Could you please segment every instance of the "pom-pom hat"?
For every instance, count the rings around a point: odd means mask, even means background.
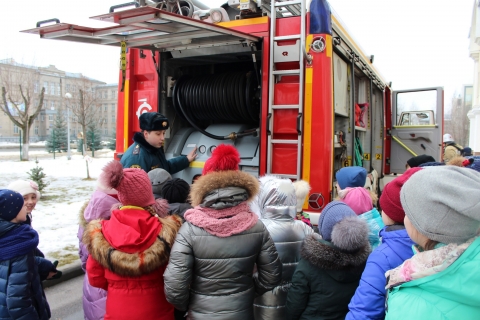
[[[331,241],[332,230],[335,224],[336,224],[346,217],[356,217],[355,213],[349,206],[344,203],[340,201],[333,201],[326,205],[322,212],[320,216],[318,226],[319,232],[324,240]]]
[[[101,181],[104,185],[117,190],[118,194],[118,198],[122,205],[129,205],[143,207],[156,204],[153,194],[150,180],[147,174],[144,170],[136,168],[126,168],[125,170],[119,161],[114,160],[109,163],[103,168],[104,174],[100,176]]]
[[[36,194],[38,200],[39,198],[40,200],[41,195],[39,191],[39,188],[37,183],[33,181],[29,180],[16,180],[8,185],[7,188],[8,189],[15,191],[19,193],[23,196],[24,196],[31,193]]]
[[[354,252],[365,246],[369,246],[368,237],[368,227],[365,221],[358,218],[351,208],[341,201],[332,201],[324,208],[320,216],[319,223],[319,232],[324,240],[329,241],[342,250],[349,252]]]
[[[239,153],[235,147],[231,145],[225,144],[221,144],[216,147],[212,153],[211,157],[206,161],[203,169],[202,174],[205,175],[210,172],[219,171],[239,170],[240,157]]]
[[[306,196],[307,196],[311,188],[309,183],[306,181],[302,180],[298,180],[293,183],[295,189],[296,199],[297,200],[296,207],[296,211],[298,212],[302,212],[302,211]]]
[[[0,189],[0,218],[6,221],[10,221],[14,219],[18,215],[22,208],[24,204],[23,195],[15,191],[7,189]]]

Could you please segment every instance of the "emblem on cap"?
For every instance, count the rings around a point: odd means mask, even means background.
[[[165,120],[162,124],[163,127],[166,127],[167,126],[167,122]]]

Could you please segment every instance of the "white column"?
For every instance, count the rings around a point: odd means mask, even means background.
[[[473,109],[469,111],[467,115],[470,120],[470,128],[469,147],[471,147],[475,153],[476,154],[480,154],[480,106],[478,105],[471,108]]]

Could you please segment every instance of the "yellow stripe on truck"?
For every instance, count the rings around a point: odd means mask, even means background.
[[[312,139],[311,135],[312,127],[312,100],[313,68],[306,68],[305,77],[305,89],[304,112],[304,129],[303,144],[304,142],[303,151],[303,170],[302,179],[310,183],[311,150],[312,146]],[[306,198],[303,207],[305,209],[309,209]]]
[[[217,25],[224,27],[231,27],[246,26],[256,24],[263,24],[268,22],[268,17],[258,17],[260,18],[245,19],[241,20],[237,20],[225,22],[218,23]]]
[[[206,162],[198,161],[193,161],[190,163],[190,167],[195,168],[203,168],[205,163]]]

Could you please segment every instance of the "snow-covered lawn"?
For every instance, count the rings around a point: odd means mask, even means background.
[[[106,151],[98,158],[90,158],[89,169],[91,180],[87,180],[86,162],[81,155],[73,155],[69,161],[64,153],[56,155],[56,159],[39,157],[38,166],[42,168],[47,177],[43,180],[49,184],[42,193],[42,197],[33,212],[33,228],[39,233],[40,239],[39,248],[52,260],[59,260],[61,264],[66,264],[78,259],[78,241],[77,237],[79,210],[95,189],[96,180],[104,165],[113,159],[113,152]],[[11,182],[18,179],[29,179],[27,172],[36,167],[35,156],[30,153],[30,161],[8,160],[2,160],[2,154],[8,154],[3,150],[0,154],[0,169],[1,183],[0,188],[4,188]],[[43,155],[49,156],[44,150]]]

